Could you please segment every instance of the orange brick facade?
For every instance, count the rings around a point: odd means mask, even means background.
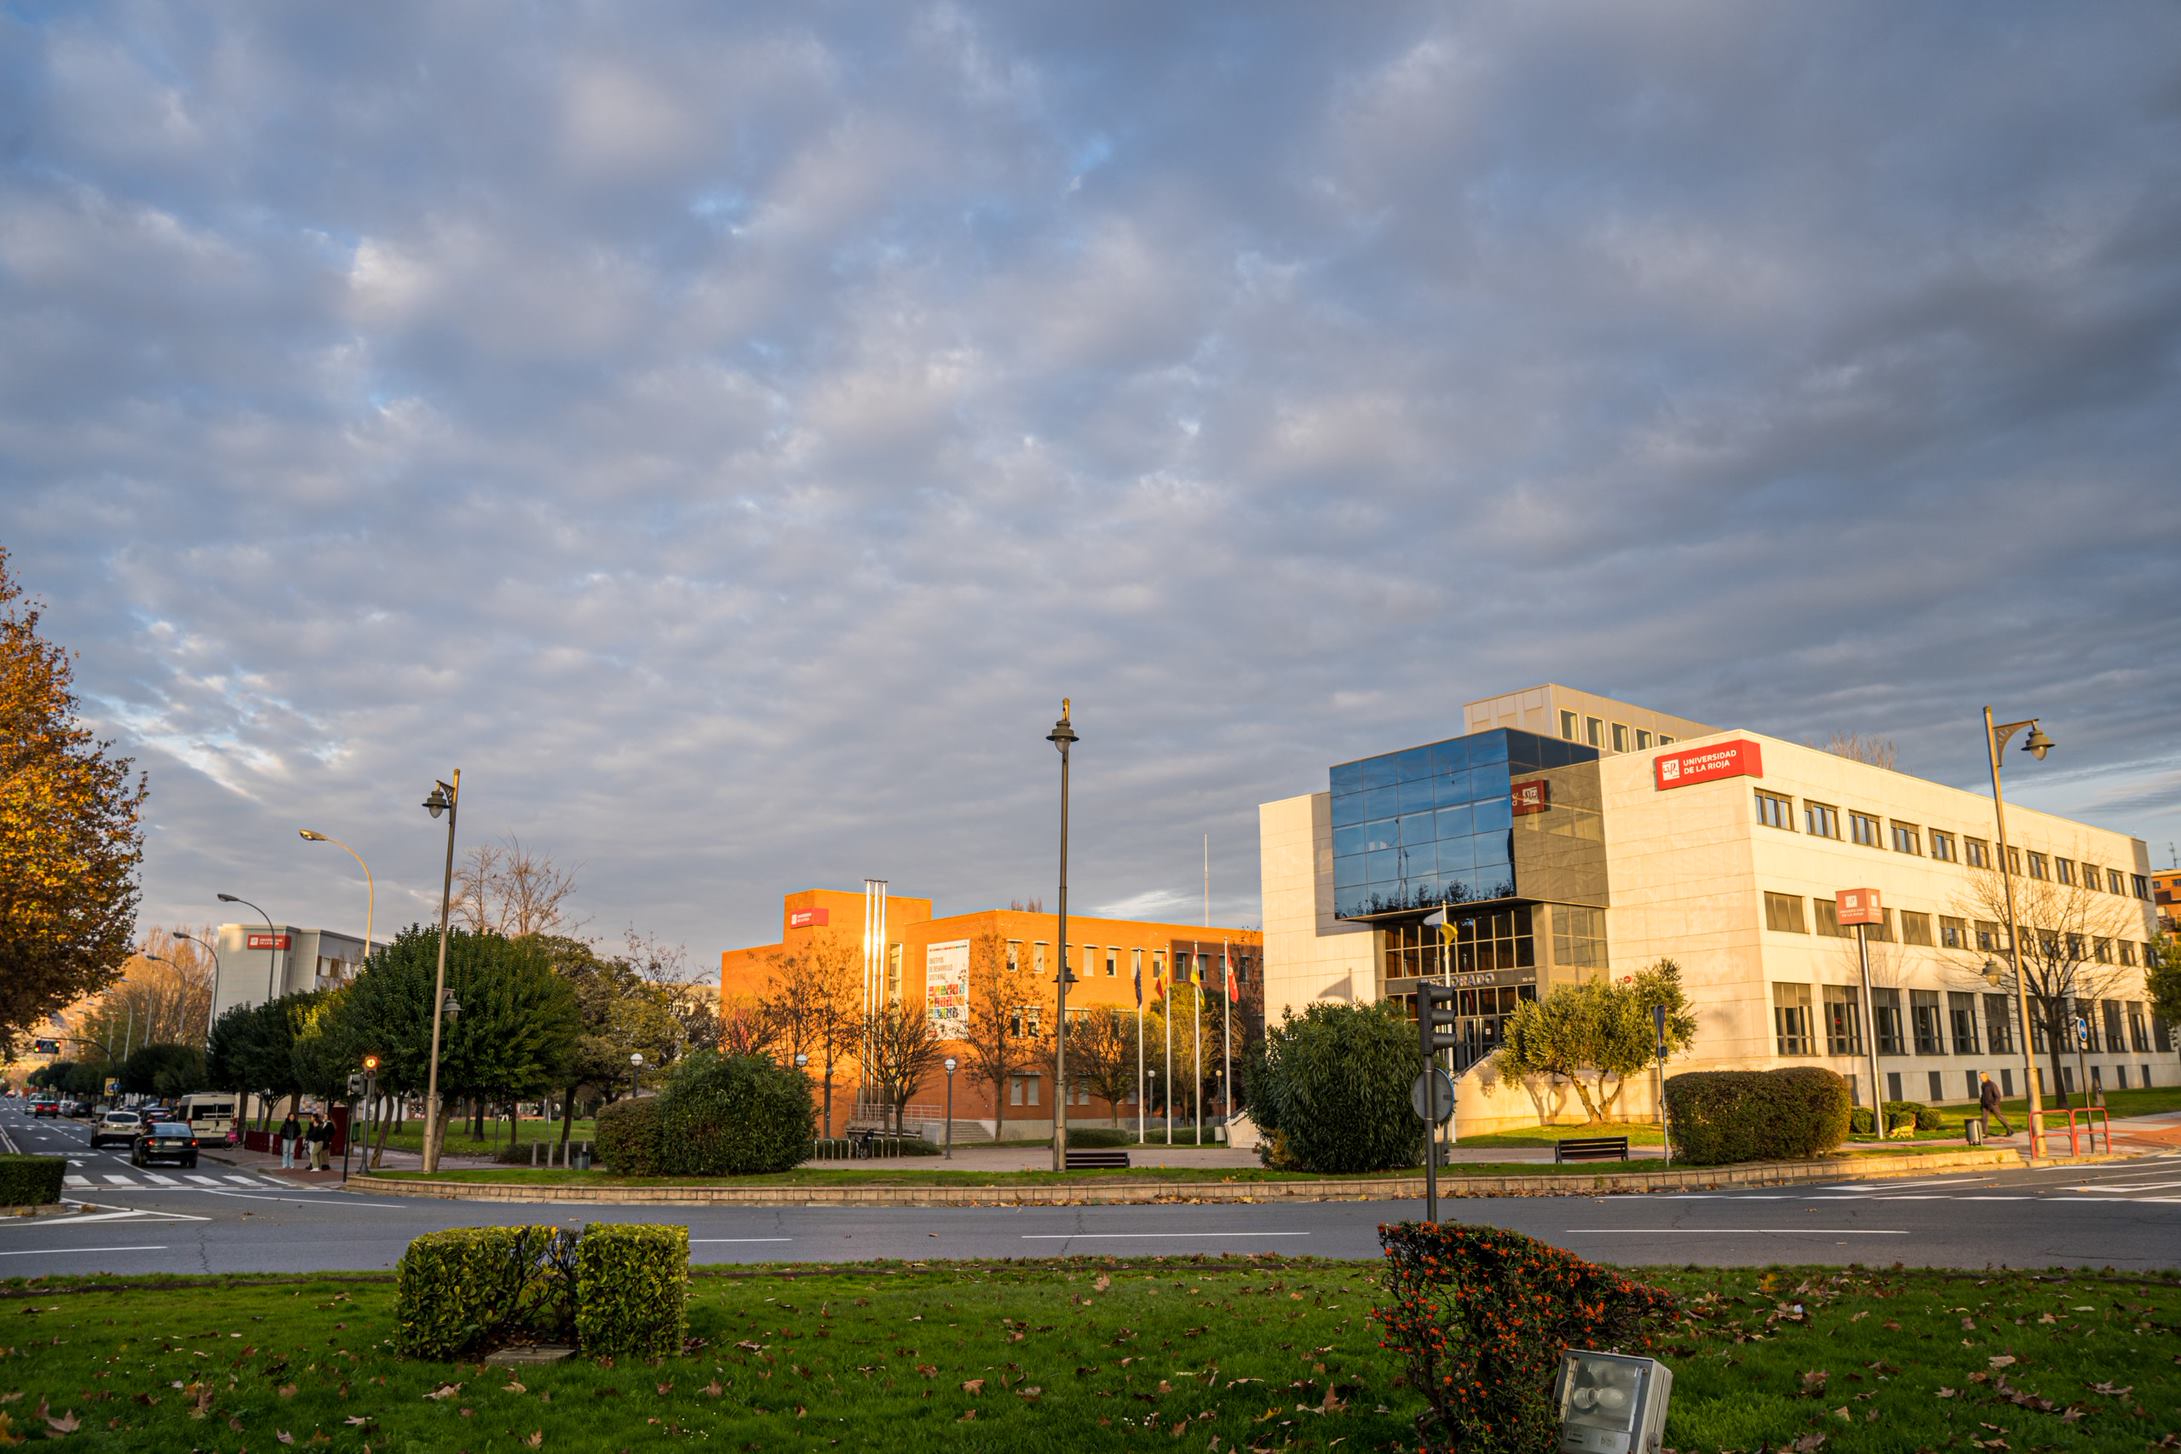
[[[1204,977],[1203,1016],[1210,1046],[1204,1066],[1205,1115],[1211,1117],[1218,1083],[1216,1053],[1222,1042],[1222,953],[1234,971],[1240,1001],[1232,1005],[1232,1042],[1238,1059],[1244,1041],[1262,1036],[1262,935],[1253,930],[1069,915],[1070,963],[1076,977],[1068,992],[1070,1018],[1102,1005],[1134,1015],[1139,969],[1147,1012],[1155,1003],[1154,982],[1172,987],[1177,967],[1201,959]],[[1056,915],[1000,908],[934,918],[930,899],[886,896],[885,949],[874,993],[923,1012],[932,947],[977,943],[987,935],[998,938],[1023,979],[1025,1002],[1050,1004],[1059,962]],[[783,898],[780,941],[721,953],[722,1014],[731,1017],[765,997],[779,957],[810,952],[825,935],[853,962],[856,981],[863,979],[866,899],[861,892],[813,889]],[[1005,1122],[1008,1136],[1048,1132],[1053,1114],[1050,1025],[1037,1024],[1031,1067],[1008,1088]],[[997,1118],[993,1087],[958,1072],[953,1089],[953,1118],[993,1125]],[[1072,1124],[1107,1125],[1136,1116],[1134,1097],[1115,1104],[1079,1089],[1068,1113]],[[853,1115],[859,1069],[851,1059],[835,1066],[833,1132],[838,1135]],[[912,1098],[907,1120],[941,1120],[946,1094],[945,1075],[935,1072]],[[1177,1062],[1181,1118],[1190,1112],[1188,1072]],[[989,972],[974,953],[968,965],[972,978]],[[1176,1057],[1184,1048],[1183,1022],[1176,1022]],[[1178,1000],[1188,1018],[1191,991],[1184,986]],[[1149,1045],[1150,1064],[1158,1066],[1161,1045]]]

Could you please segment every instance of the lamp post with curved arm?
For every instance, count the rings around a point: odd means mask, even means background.
[[[1998,849],[1997,869],[2002,882],[2007,919],[2008,951],[2014,974],[2024,1058],[2030,1144],[2027,1157],[2033,1164],[2045,1159],[2042,1100],[2019,939],[2001,785],[2000,757],[2010,739],[2021,729],[2030,729],[2023,749],[2041,761],[2054,744],[2042,731],[2037,719],[1995,725],[1993,711],[1989,705],[1984,710],[1984,727],[1994,794]]]
[[[215,947],[191,934],[178,930],[173,934],[176,939],[190,942],[206,950],[212,959],[214,967],[212,990],[208,1007],[205,1043],[208,1050],[218,1010],[217,1004],[220,974],[220,961]]]
[[[1067,989],[1071,980],[1067,928],[1067,869],[1070,748],[1079,738],[1070,721],[1070,701],[1064,697],[1061,716],[1047,736],[1059,752],[1061,760],[1059,881],[1058,893],[1058,944],[1059,962],[1056,1004],[1053,1169],[1056,1173],[1066,1170],[1067,1117],[1066,1026]]]
[[[451,902],[451,880],[460,787],[460,769],[454,770],[452,782],[438,782],[423,806],[435,820],[443,813],[447,814],[448,828],[439,941],[433,1001],[433,1013],[426,1104],[426,1120],[422,1161],[425,1174],[437,1172],[439,1159],[438,1132],[441,1119],[437,1091],[443,1020],[451,1018],[445,986],[446,960]]]
[[[223,892],[216,896],[222,903],[239,903],[258,912],[265,924],[268,942],[268,1001],[276,997],[274,990],[275,976],[279,960],[278,935],[269,917],[262,908],[245,899]]]
[[[375,912],[375,882],[366,862],[351,846],[340,840],[314,830],[304,828],[298,830],[300,837],[306,841],[331,843],[349,852],[365,875],[367,883],[367,909],[365,947],[367,961],[372,948],[373,923]]]

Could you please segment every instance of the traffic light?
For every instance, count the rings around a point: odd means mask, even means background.
[[[1422,982],[1417,985],[1417,1004],[1420,1039],[1423,1056],[1428,1062],[1440,1052],[1459,1048],[1462,1039],[1454,1031],[1457,1018],[1455,1007],[1456,991],[1451,987]]]
[[[375,1054],[367,1054],[362,1061],[364,1071],[368,1074],[375,1073],[380,1064],[380,1057]]]
[[[58,1040],[53,1038],[35,1038],[33,1042],[34,1053],[51,1055],[58,1054],[60,1050],[60,1044]]]
[[[365,1076],[359,1072],[348,1075],[347,1088],[348,1096],[352,1099],[360,1098],[365,1093]]]

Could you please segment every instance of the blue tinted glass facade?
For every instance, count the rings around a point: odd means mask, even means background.
[[[1599,759],[1596,748],[1510,729],[1496,729],[1335,766],[1330,772],[1336,915],[1346,919],[1518,897],[1513,854],[1511,786],[1519,776]]]

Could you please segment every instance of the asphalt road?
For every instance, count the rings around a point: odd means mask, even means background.
[[[1346,1258],[1376,1257],[1378,1223],[1422,1216],[1420,1201],[1055,1208],[664,1208],[443,1202],[373,1195],[370,1189],[296,1191],[206,1163],[201,1182],[145,1183],[118,1153],[89,1153],[80,1123],[37,1122],[12,1107],[0,1111],[0,1129],[26,1150],[67,1151],[87,1185],[68,1194],[91,1208],[73,1216],[0,1222],[0,1277],[95,1273],[366,1270],[391,1268],[412,1236],[441,1227],[515,1222],[672,1221],[689,1225],[694,1262],[727,1263],[1271,1252]],[[2181,1267],[2181,1155],[2098,1166],[1722,1193],[1448,1200],[1443,1218],[1512,1228],[1597,1259],[1628,1265],[1805,1263],[2039,1267],[2073,1265],[2150,1269]]]

